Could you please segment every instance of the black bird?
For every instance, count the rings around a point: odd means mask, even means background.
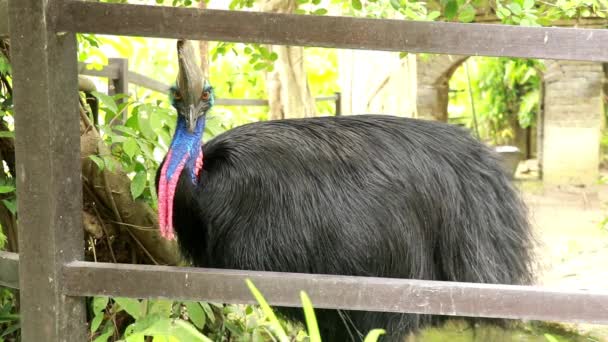
[[[214,101],[214,93],[196,65],[192,47],[186,41],[178,41],[179,76],[171,97],[178,114],[176,131],[167,155],[157,173],[160,230],[165,238],[177,238],[182,252],[195,266],[234,269],[386,277],[485,283],[528,284],[532,282],[533,239],[527,216],[527,210],[492,151],[460,128],[441,123],[389,116],[369,115],[282,120],[253,123],[234,128],[201,145],[206,116]],[[385,341],[396,341],[416,329],[442,321],[441,316],[351,311],[317,310],[323,341],[358,340],[372,328],[386,328]],[[297,310],[283,308],[282,312],[289,318],[301,319]]]

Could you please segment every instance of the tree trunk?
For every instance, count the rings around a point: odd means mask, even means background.
[[[143,201],[133,199],[130,190],[131,182],[126,173],[122,170],[118,161],[114,163],[114,168],[110,171],[107,167],[100,171],[98,167],[88,156],[94,155],[111,156],[109,148],[102,140],[96,129],[88,120],[83,110],[81,120],[81,153],[85,214],[84,228],[88,233],[101,232],[105,238],[108,251],[112,259],[107,261],[150,263],[172,265],[178,264],[180,259],[175,241],[169,241],[162,238],[159,233],[156,212]]]
[[[278,55],[278,59],[274,63],[274,70],[266,74],[267,89],[268,95],[270,114],[270,119],[277,119],[303,117],[312,117],[316,115],[316,108],[314,99],[308,85],[307,77],[304,65],[304,50],[302,47],[286,46],[271,46],[270,51],[274,52]],[[261,6],[262,11],[266,12],[285,13],[293,13],[297,7],[297,2],[294,0],[264,0]]]

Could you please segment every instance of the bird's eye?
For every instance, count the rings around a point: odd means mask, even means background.
[[[201,100],[205,101],[209,100],[211,95],[209,91],[203,91],[200,98],[201,98]]]
[[[181,92],[176,90],[175,92],[174,90],[173,96],[175,100],[180,100],[182,99]]]

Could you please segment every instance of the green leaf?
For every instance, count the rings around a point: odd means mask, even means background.
[[[385,330],[381,329],[372,329],[367,335],[364,340],[364,342],[376,342],[379,338],[381,335],[385,334]]]
[[[93,341],[94,342],[107,342],[109,337],[110,338],[113,334],[114,336],[114,325],[112,324],[107,324],[106,327],[101,335],[97,336]]]
[[[320,332],[312,304],[310,299],[304,291],[301,291],[300,294],[301,301],[303,306],[308,334],[311,342],[321,342]]]
[[[258,71],[263,69],[267,68],[268,64],[266,63],[261,62],[254,65],[254,70]]]
[[[142,171],[141,171],[136,174],[131,183],[130,188],[133,199],[137,199],[138,197],[142,195],[143,191],[145,190],[146,180],[146,172]]]
[[[549,342],[559,342],[558,339],[551,335],[547,333],[545,333],[544,336],[547,340]]]
[[[187,309],[188,315],[191,322],[198,328],[202,330],[205,326],[206,322],[206,316],[204,310],[198,302],[183,302]]]
[[[14,215],[16,215],[17,211],[17,204],[16,199],[5,199],[1,201],[7,209]]]
[[[133,137],[137,137],[137,132],[133,129],[132,128],[120,125],[116,125],[112,127],[113,129],[122,133],[129,136]]]
[[[475,18],[476,12],[472,5],[468,4],[461,9],[459,16],[459,20],[464,23],[468,23],[473,21]]]
[[[164,317],[169,317],[172,311],[173,301],[171,300],[155,299],[157,300],[150,300],[149,305],[149,313],[153,314],[157,313]],[[146,170],[142,170],[138,174],[143,174],[147,176]]]
[[[105,164],[103,160],[103,159],[96,155],[90,155],[89,158],[90,159],[95,163],[100,171],[102,171],[104,168]]]
[[[104,317],[104,315],[100,313],[97,313],[91,321],[91,325],[90,329],[91,333],[94,333],[98,329],[102,322]]]
[[[511,10],[511,12],[516,15],[521,15],[522,13],[522,9],[520,5],[516,3],[511,3],[506,6]]]
[[[533,0],[524,0],[523,4],[523,8],[526,10],[532,9],[534,7],[535,1]]]
[[[161,337],[172,337],[178,341],[199,342],[211,342],[213,341],[202,334],[191,324],[181,319],[161,318],[156,318],[153,322],[144,329],[138,329],[125,339],[128,342],[142,341],[144,336]]]
[[[0,138],[14,138],[14,132],[10,131],[0,131]]]
[[[317,9],[311,14],[316,15],[324,15],[328,13],[327,9],[321,8]]]
[[[400,10],[401,6],[401,4],[400,0],[390,0],[390,3],[392,7],[396,10]]]
[[[94,91],[90,93],[95,96],[100,102],[108,110],[113,114],[115,114],[118,112],[118,108],[116,103],[114,99],[112,97],[102,93],[95,91]]]
[[[445,17],[449,20],[453,19],[456,15],[458,10],[458,5],[456,0],[451,0],[449,1],[448,1],[445,7],[444,13]]]
[[[270,322],[270,327],[277,336],[281,342],[288,342],[289,339],[280,322],[277,318],[272,309],[266,301],[263,296],[261,292],[255,287],[253,283],[250,279],[246,279],[246,283],[252,294],[256,300],[260,305],[264,313],[267,317]]]
[[[497,16],[501,19],[507,18],[507,17],[511,16],[511,13],[507,8],[503,7],[499,7],[497,11]]]
[[[0,185],[0,194],[4,194],[13,192],[15,189],[15,187],[11,185]]]
[[[106,309],[109,299],[108,297],[94,297],[93,302],[93,312],[95,313],[99,313]]]
[[[139,151],[138,143],[137,142],[134,138],[129,138],[123,145],[123,151],[131,158],[133,158]]]
[[[361,10],[362,8],[362,4],[360,0],[351,0],[351,4],[354,9],[357,10]]]
[[[118,304],[120,308],[126,311],[132,317],[137,320],[142,317],[142,304],[136,299],[120,297],[112,298]]]
[[[205,313],[207,317],[211,323],[215,323],[215,315],[209,303],[205,302],[199,302],[199,303],[205,312]]]
[[[432,21],[438,18],[441,14],[439,11],[433,11],[428,14],[427,19],[428,20]]]

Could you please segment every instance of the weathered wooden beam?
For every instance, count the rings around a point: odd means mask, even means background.
[[[62,285],[61,268],[64,263],[83,258],[82,201],[79,119],[77,90],[76,40],[73,33],[56,34],[51,26],[58,14],[55,0],[9,0],[11,51],[13,74],[17,198],[19,210],[19,273],[21,332],[23,341],[86,341],[88,337],[86,324],[84,298],[65,297],[61,292]]]
[[[0,251],[0,286],[8,287],[13,288],[18,288],[19,276],[18,274],[19,258],[18,254],[9,252]]]
[[[8,20],[8,0],[0,0],[0,38],[5,37],[7,37],[9,33]]]
[[[309,295],[316,308],[332,308],[377,311],[466,316],[497,317],[520,319],[582,322],[593,323],[608,323],[608,292],[592,292],[534,287],[379,278],[228,270],[159,266],[94,263],[77,261],[65,265],[63,272],[64,293],[73,296],[124,296],[136,298],[170,298],[186,300],[202,300],[229,303],[255,303],[245,283],[245,279],[250,278],[271,304],[283,306],[300,306],[299,291],[303,290]]]
[[[470,24],[342,17],[281,14],[240,11],[206,10],[200,9],[74,1],[64,0],[62,15],[58,17],[56,29],[60,31],[80,32],[203,40],[244,42],[283,45],[315,46],[333,48],[378,50],[482,56],[497,56],[590,61],[608,61],[608,30],[596,29],[531,27],[484,24]]]

